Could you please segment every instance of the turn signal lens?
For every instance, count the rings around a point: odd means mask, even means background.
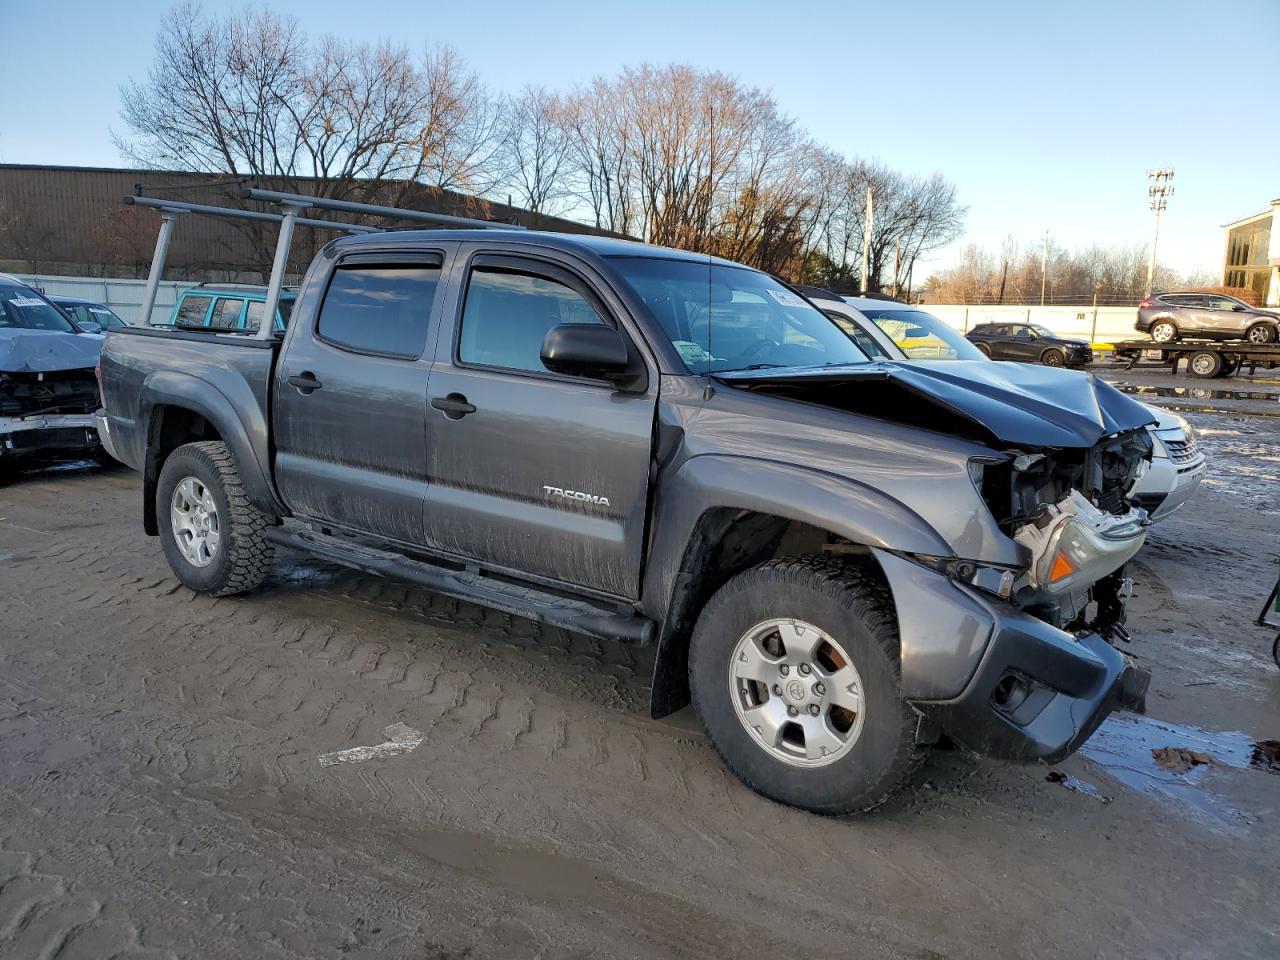
[[[1074,573],[1076,569],[1064,552],[1060,550],[1055,556],[1050,571],[1049,582],[1056,583],[1064,579]]]

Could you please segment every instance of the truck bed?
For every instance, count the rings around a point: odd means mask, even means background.
[[[155,428],[157,410],[169,403],[196,411],[223,437],[241,462],[246,484],[260,497],[271,497],[268,410],[272,375],[280,340],[233,334],[133,327],[111,332],[104,345],[101,360],[106,416],[105,444],[116,458],[148,475],[147,453],[149,432]]]

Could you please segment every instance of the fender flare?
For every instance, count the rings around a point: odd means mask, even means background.
[[[143,463],[144,487],[144,520],[150,534],[156,527],[154,508],[155,488],[162,464],[158,454],[156,430],[156,409],[162,407],[175,407],[200,415],[214,428],[233,454],[247,495],[259,507],[276,514],[284,512],[271,483],[268,443],[268,427],[262,405],[242,381],[243,396],[230,397],[208,380],[177,371],[157,371],[147,376],[142,385],[139,422],[146,427],[137,433],[145,447],[138,461]]]
[[[873,549],[951,556],[952,548],[921,516],[888,494],[862,483],[814,469],[764,459],[708,454],[689,459],[662,481],[655,505],[651,542],[644,576],[641,606],[644,613],[661,624],[651,692],[651,715],[663,717],[688,702],[687,653],[693,618],[687,607],[698,591],[702,525],[706,516],[725,511],[763,514],[814,526]]]

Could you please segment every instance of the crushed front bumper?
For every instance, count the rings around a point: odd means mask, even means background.
[[[1075,637],[1029,615],[1011,609],[996,620],[990,642],[972,677],[960,695],[947,701],[915,702],[914,706],[953,739],[976,752],[1008,760],[1057,762],[1075,751],[1117,707],[1143,711],[1150,675],[1093,632]]]
[[[0,417],[0,458],[49,455],[92,451],[100,445],[93,414],[63,414],[26,417]]]
[[[978,752],[1008,760],[1056,762],[1076,750],[1117,707],[1142,711],[1149,675],[1094,632],[1074,636],[1003,601],[888,551],[873,550],[889,583],[897,611],[902,696],[950,738]]]

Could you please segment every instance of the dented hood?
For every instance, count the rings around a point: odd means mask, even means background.
[[[96,367],[102,349],[104,338],[89,335],[22,328],[0,328],[0,372],[46,372]]]
[[[1004,443],[1027,447],[1091,447],[1105,436],[1151,424],[1156,420],[1149,410],[1091,373],[1009,362],[916,360],[907,362],[883,361],[818,368],[780,368],[720,373],[717,378],[732,385],[754,390],[814,384],[830,397],[831,389],[855,391],[874,382],[887,382],[927,400],[957,416],[967,419]],[[895,419],[891,396],[881,408],[860,411],[889,420]]]

